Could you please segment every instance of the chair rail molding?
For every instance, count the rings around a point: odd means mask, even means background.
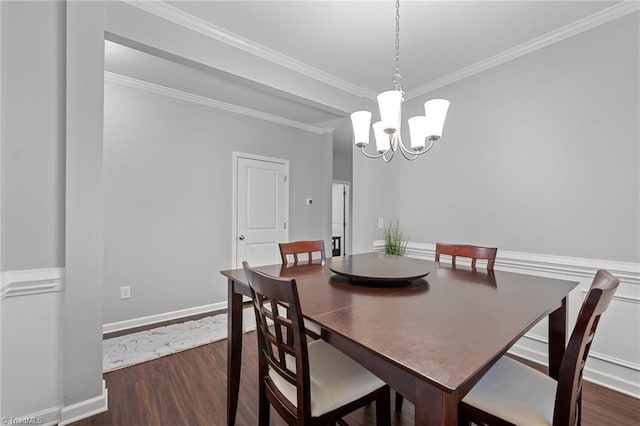
[[[0,277],[2,282],[1,286],[0,295],[2,298],[60,291],[64,289],[64,268],[43,268],[41,269],[17,270],[2,272]]]
[[[617,327],[618,333],[616,339],[620,347],[625,346],[622,342],[628,339],[637,339],[634,327],[640,328],[637,319],[640,315],[640,263],[614,261],[498,250],[494,270],[578,281],[579,285],[569,297],[569,316],[575,316],[587,292],[592,278],[599,269],[606,269],[621,280],[621,284],[605,319],[614,318],[617,323],[623,322],[627,327]],[[640,357],[636,348],[635,355],[627,353],[617,353],[623,350],[608,348],[595,348],[590,353],[585,369],[585,379],[636,398],[640,398]],[[544,365],[548,365],[548,339],[546,335],[546,319],[544,319],[517,342],[508,352]],[[408,243],[406,251],[406,256],[433,261],[435,255],[435,243]],[[384,240],[376,240],[373,247],[375,251],[384,252]],[[466,266],[471,265],[463,259],[459,263]],[[571,327],[576,318],[570,318]],[[449,262],[447,257],[443,263]]]

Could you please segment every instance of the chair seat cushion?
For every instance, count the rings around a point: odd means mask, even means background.
[[[309,366],[310,372],[311,416],[317,417],[345,405],[366,395],[384,386],[384,382],[346,355],[324,341],[316,340],[308,344]],[[270,370],[269,375],[275,385],[280,391],[293,405],[297,407],[297,394],[296,387],[284,379],[274,370]],[[293,357],[287,357],[287,368],[295,372],[295,361]]]
[[[304,319],[304,325],[306,329],[307,330],[312,332],[319,336],[323,335],[322,334],[322,330],[320,325],[312,320]]]
[[[464,398],[463,402],[480,410],[517,425],[548,425],[552,424],[557,381],[538,371],[508,357],[502,357],[473,388]]]

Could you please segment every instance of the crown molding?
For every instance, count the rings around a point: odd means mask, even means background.
[[[371,89],[361,87],[310,65],[250,40],[164,2],[160,0],[150,1],[122,0],[123,2],[154,15],[199,33],[205,36],[274,63],[358,97],[375,98],[376,92]]]
[[[125,3],[166,20],[199,33],[205,36],[284,67],[355,96],[375,100],[377,93],[374,89],[359,86],[241,36],[173,6],[161,0],[147,1],[121,0]],[[406,92],[405,99],[409,100],[505,63],[601,25],[640,10],[640,2],[635,0],[627,0],[583,18],[536,38],[420,86]]]
[[[606,23],[640,10],[640,1],[629,0],[615,5],[573,22],[534,39],[509,49],[469,66],[461,69],[408,91],[404,97],[408,100],[472,76],[525,55],[556,43]]]
[[[240,114],[251,117],[307,131],[318,134],[323,134],[327,133],[327,128],[319,127],[256,110],[225,102],[183,91],[175,89],[111,72],[105,71],[105,82],[111,82],[139,89],[185,101]]]

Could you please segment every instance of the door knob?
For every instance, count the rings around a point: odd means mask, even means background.
[[[241,235],[237,238],[240,240],[244,240],[245,238],[245,236],[243,235]]]

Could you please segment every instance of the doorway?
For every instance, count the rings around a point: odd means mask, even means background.
[[[288,241],[289,181],[288,183],[289,165],[288,160],[233,152],[233,205],[232,209],[233,231],[232,239],[233,263],[235,268],[241,268],[244,260],[254,266],[274,264],[281,262],[278,243]]]
[[[350,205],[351,201],[350,194],[350,182],[334,181],[332,189],[332,256],[342,256],[351,252],[351,240]]]

